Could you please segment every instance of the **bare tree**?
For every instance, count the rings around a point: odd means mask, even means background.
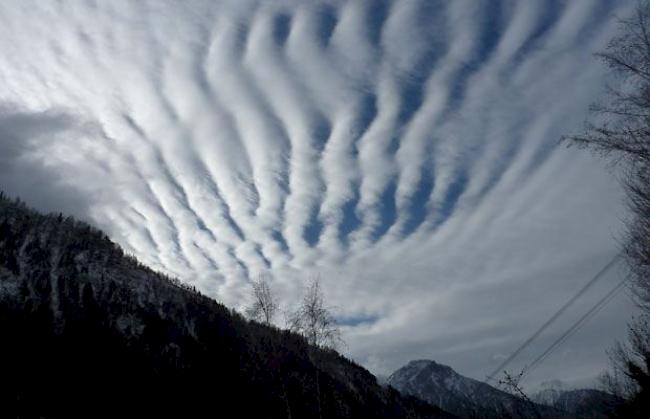
[[[321,347],[335,348],[342,342],[340,330],[330,310],[325,304],[319,278],[313,278],[297,310],[290,315],[289,322],[291,330],[303,335],[310,344]]]
[[[608,94],[603,102],[591,106],[592,115],[597,122],[589,122],[583,135],[566,137],[569,145],[573,144],[590,149],[610,159],[612,163],[620,167],[623,175],[622,182],[626,191],[626,199],[632,215],[628,223],[627,234],[624,240],[624,252],[633,276],[633,283],[641,304],[646,305],[646,310],[650,311],[650,3],[646,0],[639,4],[633,17],[620,21],[621,31],[609,44],[606,51],[596,54],[613,72],[616,77],[614,85],[607,86]]]
[[[257,280],[252,282],[252,291],[253,303],[246,311],[247,316],[252,319],[267,324],[272,324],[278,309],[278,304],[273,294],[267,279],[264,275],[260,274]]]
[[[649,399],[650,385],[650,314],[650,1],[644,0],[639,2],[632,18],[620,20],[620,33],[611,40],[606,50],[596,55],[614,72],[616,85],[608,86],[608,94],[604,102],[593,106],[591,110],[596,122],[588,123],[584,134],[567,137],[568,143],[588,148],[608,158],[613,164],[621,169],[623,183],[626,193],[626,201],[632,215],[627,223],[627,231],[623,241],[623,249],[630,271],[632,286],[643,314],[641,318],[631,324],[628,342],[617,346],[610,355],[613,362],[614,371],[603,378],[607,387],[630,399],[632,404]],[[643,404],[643,408],[650,410],[650,406]]]
[[[601,383],[606,391],[629,401],[624,407],[623,415],[631,417],[640,413],[650,413],[650,321],[648,315],[639,318],[628,327],[628,340],[625,344],[619,342],[609,354],[613,369],[601,376]]]
[[[289,315],[289,325],[291,330],[302,335],[306,338],[308,343],[316,347],[334,349],[343,342],[341,338],[340,329],[330,309],[325,305],[324,298],[320,285],[320,279],[315,276],[311,281],[298,308],[294,312]],[[315,368],[315,373],[316,393],[317,401],[318,417],[322,419],[322,413],[320,383],[320,373],[319,368]],[[322,360],[318,351],[309,350],[313,360],[318,367],[321,364]]]
[[[530,414],[534,415],[537,418],[542,418],[542,415],[537,404],[532,401],[520,385],[521,381],[527,371],[523,369],[517,374],[515,375],[503,370],[503,378],[498,380],[498,385],[504,390],[523,400],[530,408]]]

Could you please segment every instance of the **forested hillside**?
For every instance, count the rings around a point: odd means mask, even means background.
[[[61,215],[42,215],[13,200],[0,197],[0,367],[1,375],[0,404],[3,416],[57,418],[80,417],[163,417],[324,418],[347,417],[397,418],[404,417],[449,417],[439,409],[380,386],[369,372],[334,352],[309,346],[301,336],[248,321],[235,312],[173,279],[152,271],[127,255],[103,233],[86,224]]]

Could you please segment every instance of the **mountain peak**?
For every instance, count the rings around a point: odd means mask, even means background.
[[[443,370],[449,370],[455,373],[455,372],[450,366],[433,361],[435,360],[422,359],[420,360],[414,360],[410,361],[407,365],[411,365],[415,367],[426,368],[428,367]]]
[[[427,359],[420,359],[418,360],[413,360],[409,361],[407,365],[420,366],[424,367],[432,365],[434,366],[441,367],[452,368],[446,365],[442,364],[441,364],[433,360]]]
[[[388,379],[388,383],[402,393],[414,396],[438,405],[448,411],[463,417],[501,417],[505,416],[526,417],[536,416],[534,410],[538,408],[545,410],[542,406],[532,406],[528,403],[510,394],[474,379],[462,376],[450,367],[431,360],[413,360],[403,367],[394,372]]]

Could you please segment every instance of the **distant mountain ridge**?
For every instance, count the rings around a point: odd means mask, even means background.
[[[617,397],[602,391],[594,389],[576,389],[572,390],[554,389],[546,389],[537,393],[531,397],[537,403],[552,407],[569,414],[573,417],[584,418],[606,418],[611,417],[614,412],[624,401]]]
[[[463,417],[483,418],[524,417],[558,417],[559,413],[551,408],[531,403],[487,384],[461,375],[448,366],[440,364],[430,360],[415,360],[394,372],[388,379],[388,384],[404,394],[411,395],[439,406],[444,410]]]
[[[39,214],[17,201],[7,199],[0,194],[0,417],[41,418],[217,417],[268,418],[423,418],[453,417],[437,407],[380,386],[369,372],[333,351],[312,347],[299,335],[248,321],[235,312],[173,279],[152,271],[128,256],[102,232],[69,217]]]
[[[477,380],[460,375],[450,367],[430,360],[414,360],[390,375],[386,383],[404,394],[414,396],[440,407],[444,410],[465,418],[501,418],[505,417],[520,418],[584,418],[597,419],[610,417],[615,410],[623,401],[613,395],[593,389],[564,390],[560,388],[546,389],[535,394],[527,401]]]

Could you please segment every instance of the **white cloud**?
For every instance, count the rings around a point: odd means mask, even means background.
[[[392,369],[414,357],[435,358],[479,379],[533,330],[616,249],[623,213],[620,190],[601,163],[589,156],[557,146],[559,136],[580,128],[588,104],[598,97],[607,75],[589,54],[602,48],[615,31],[614,13],[624,14],[633,2],[457,1],[450,3],[419,0],[379,3],[374,8],[363,2],[237,1],[172,3],[153,1],[46,4],[19,0],[0,3],[0,101],[20,105],[0,115],[1,187],[43,208],[71,211],[103,227],[128,250],[155,268],[176,274],[232,307],[245,305],[248,278],[269,270],[286,305],[295,300],[305,278],[320,272],[327,295],[345,319],[368,319],[346,329],[350,355],[378,369]],[[566,346],[585,357],[553,359],[535,380],[589,375],[605,365],[603,352],[619,333],[628,312],[620,300],[617,307],[599,314],[609,333],[578,336]],[[29,147],[15,147],[52,131],[52,139]],[[48,178],[64,193],[52,194],[41,184]]]

